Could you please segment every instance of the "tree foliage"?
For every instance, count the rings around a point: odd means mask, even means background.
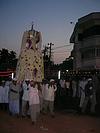
[[[11,69],[11,70],[16,68],[17,62],[16,53],[13,51],[8,51],[8,49],[3,49],[1,50],[0,51],[0,71],[5,71],[9,69]]]

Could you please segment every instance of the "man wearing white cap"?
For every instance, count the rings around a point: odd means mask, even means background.
[[[29,100],[30,114],[33,126],[35,124],[39,115],[40,110],[40,106],[39,95],[37,84],[37,83],[32,80],[30,80],[29,93]]]
[[[19,115],[19,103],[20,91],[21,89],[20,84],[17,83],[17,79],[15,77],[10,85],[9,90],[9,108],[10,114],[15,115]]]
[[[22,101],[22,116],[25,117],[27,115],[29,114],[27,114],[29,110],[29,84],[30,80],[28,79],[27,79],[23,82],[22,87],[23,92]]]
[[[48,87],[46,87],[46,94],[44,98],[45,102],[45,111],[47,111],[48,106],[50,111],[51,116],[54,116],[54,104],[55,92],[57,89],[57,87],[56,87],[54,79],[51,79],[50,81],[50,85],[49,83]]]

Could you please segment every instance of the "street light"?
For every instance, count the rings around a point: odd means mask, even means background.
[[[13,72],[11,77],[12,77],[13,80],[14,76],[14,74]]]
[[[61,73],[60,69],[58,72],[58,79],[60,79]]]
[[[68,72],[68,70],[65,71]]]
[[[72,22],[69,23],[75,25],[75,22],[70,21]]]

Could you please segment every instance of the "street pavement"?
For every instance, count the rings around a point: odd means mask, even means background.
[[[79,115],[75,113],[63,112],[64,111],[56,112],[55,114],[55,118],[52,118],[49,114],[45,115],[41,115],[38,120],[36,124],[34,125],[32,125],[30,118],[22,118],[20,117],[18,118],[14,116],[8,116],[10,115],[6,113],[8,112],[4,112],[0,111],[0,133],[100,133],[100,117],[97,117],[85,115]]]

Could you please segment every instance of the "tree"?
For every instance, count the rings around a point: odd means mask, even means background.
[[[4,49],[0,50],[0,71],[5,71],[9,69],[15,69],[17,64],[17,62],[16,53],[13,51],[8,51],[8,49]]]
[[[14,51],[10,51],[9,56],[9,69],[15,69],[17,64],[17,62],[16,53]]]

